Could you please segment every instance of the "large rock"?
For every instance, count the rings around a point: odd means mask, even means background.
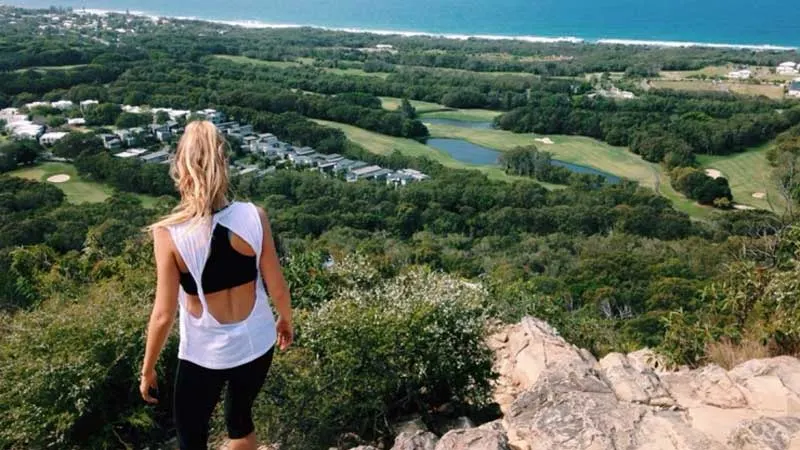
[[[671,406],[675,403],[667,390],[661,383],[657,375],[651,370],[643,367],[635,368],[624,354],[612,353],[600,360],[598,364],[601,372],[619,400],[638,403],[662,406]]]
[[[750,360],[730,370],[729,375],[740,387],[750,407],[769,415],[780,414],[787,414],[800,415],[800,360],[788,356],[775,358]]]
[[[741,423],[731,434],[728,442],[731,447],[737,450],[795,450],[800,449],[800,417],[783,417],[781,418],[762,418],[754,420],[748,420]]]
[[[509,450],[508,440],[503,433],[495,430],[487,429],[474,428],[470,429],[452,430],[445,434],[436,445],[435,450]]]
[[[717,365],[710,365],[701,369],[695,370],[661,374],[660,379],[680,407],[685,408],[699,407],[705,405],[728,409],[747,407],[747,400],[733,379],[729,377],[726,371]]]
[[[399,434],[396,438],[393,446],[391,450],[435,450],[438,439],[437,436],[430,432],[424,431],[416,431],[414,432],[404,432]]]

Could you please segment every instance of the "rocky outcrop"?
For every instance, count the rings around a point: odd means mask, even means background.
[[[534,318],[525,318],[518,324],[498,330],[487,341],[496,354],[495,369],[500,375],[495,388],[495,398],[504,414],[502,422],[484,427],[490,431],[507,434],[509,448],[517,450],[723,450],[800,450],[800,359],[788,357],[754,360],[742,364],[729,371],[714,365],[695,370],[668,371],[657,355],[645,350],[626,355],[613,352],[598,361],[587,352],[568,343],[549,325]]]
[[[443,436],[436,446],[434,450],[510,450],[508,444],[508,440],[503,432],[486,428],[473,428],[471,429],[462,429],[450,431]]]
[[[427,431],[414,431],[412,432],[403,432],[398,435],[395,440],[394,445],[391,450],[435,450],[437,445],[438,439],[436,435]]]

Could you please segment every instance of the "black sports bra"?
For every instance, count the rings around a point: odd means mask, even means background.
[[[242,285],[256,280],[258,275],[258,269],[255,256],[250,256],[240,253],[233,248],[230,242],[230,230],[225,226],[218,224],[213,231],[212,236],[209,256],[201,276],[201,282],[205,295]],[[180,283],[186,293],[190,295],[198,295],[197,283],[191,273],[180,272]]]

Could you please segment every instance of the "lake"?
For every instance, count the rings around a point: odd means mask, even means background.
[[[475,144],[462,139],[436,138],[432,138],[427,140],[427,145],[447,153],[455,159],[468,164],[477,165],[498,165],[498,160],[501,152],[494,149]],[[575,173],[597,175],[601,175],[610,183],[615,184],[620,182],[621,178],[594,168],[553,159],[552,164],[557,166],[564,167]]]
[[[470,121],[454,119],[438,118],[427,118],[423,116],[420,120],[424,123],[435,125],[453,126],[457,127],[475,129],[492,129],[493,127],[491,122],[485,121]]]

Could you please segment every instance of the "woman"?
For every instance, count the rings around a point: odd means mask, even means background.
[[[174,398],[174,414],[180,448],[186,450],[207,449],[210,416],[226,384],[225,417],[231,450],[256,449],[256,441],[251,411],[254,400],[263,384],[270,366],[276,341],[283,351],[293,340],[292,317],[289,290],[280,270],[279,262],[265,211],[250,203],[228,202],[228,170],[225,141],[214,125],[205,120],[188,123],[170,170],[182,200],[172,213],[150,227],[153,233],[157,273],[156,299],[149,322],[140,388],[143,400],[156,404],[155,393],[157,386],[155,366],[174,321],[176,310],[180,309],[179,319],[180,339]],[[276,324],[268,300],[267,289],[280,316]]]

